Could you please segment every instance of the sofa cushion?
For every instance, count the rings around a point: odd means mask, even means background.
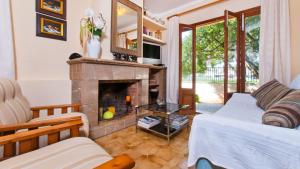
[[[15,168],[46,169],[89,169],[94,168],[112,159],[110,155],[98,145],[90,139],[82,137],[73,138],[62,141],[48,146],[28,153],[11,158],[0,163],[0,168],[11,169]]]
[[[266,83],[263,85],[258,89],[251,94],[251,95],[257,99],[257,105],[263,109],[266,110],[275,103],[277,102],[289,93],[293,91],[293,89],[291,89],[278,82],[278,81],[274,79],[274,80],[271,81]]]
[[[0,124],[14,124],[27,122],[32,119],[32,114],[30,108],[29,102],[26,99],[22,94],[20,86],[18,85],[16,81],[14,81],[6,79],[0,79]]]
[[[267,110],[262,119],[264,124],[271,125],[288,128],[295,128],[300,125],[300,91],[294,91],[286,96],[278,102],[276,103]]]

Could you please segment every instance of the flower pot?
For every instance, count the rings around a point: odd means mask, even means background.
[[[100,38],[96,36],[92,37],[89,41],[88,39],[87,45],[87,48],[88,56],[92,58],[98,59],[100,57],[101,47]]]

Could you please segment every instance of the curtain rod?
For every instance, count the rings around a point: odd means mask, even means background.
[[[226,1],[228,0],[216,0],[216,1],[203,5],[199,6],[195,8],[193,8],[189,10],[179,13],[172,15],[166,18],[168,19],[168,20],[173,17],[178,16],[182,16],[196,11],[201,9],[209,7],[213,5],[215,5],[222,2]]]

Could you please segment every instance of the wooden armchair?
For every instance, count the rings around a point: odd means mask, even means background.
[[[127,155],[121,155],[114,158],[110,157],[102,148],[88,138],[79,137],[79,129],[82,124],[80,117],[74,117],[70,118],[66,118],[57,120],[49,120],[45,122],[28,123],[24,124],[0,126],[0,132],[8,132],[27,128],[28,130],[7,135],[0,137],[0,146],[4,146],[4,156],[0,161],[0,168],[22,168],[23,166],[30,165],[29,168],[40,168],[40,166],[50,166],[47,168],[64,168],[67,163],[71,162],[73,164],[87,166],[83,168],[110,169],[130,169],[135,166],[135,162]],[[37,142],[38,138],[44,135],[48,135],[48,142],[49,146],[39,149]],[[60,138],[59,136],[60,132],[69,129],[71,138],[60,142]],[[91,150],[95,152],[90,155],[94,158],[97,154],[99,157],[93,161],[88,161],[89,157],[86,157],[82,154],[90,154],[83,151],[91,151]],[[74,147],[87,146],[81,149],[74,149]],[[20,155],[15,157],[17,147]],[[65,154],[59,155],[59,153],[64,153],[70,151],[68,156]],[[48,125],[48,127],[38,128],[37,127]],[[46,157],[51,158],[52,160],[48,161]],[[53,162],[53,158],[59,159],[54,162]],[[25,160],[31,160],[30,164]],[[39,159],[44,159],[40,163]],[[66,147],[66,151],[62,149]],[[50,156],[46,153],[52,154]]]
[[[33,122],[44,121],[56,119],[72,117],[76,116],[80,116],[83,124],[80,129],[80,134],[83,136],[89,136],[89,125],[88,120],[85,114],[79,112],[80,106],[79,104],[59,105],[45,106],[35,107],[31,108],[30,105],[25,96],[23,96],[21,89],[18,83],[15,81],[7,79],[0,79],[0,125],[6,125],[11,124],[16,125],[20,123],[23,125],[24,123]],[[60,109],[60,112],[56,111]]]
[[[43,121],[44,122],[36,122],[28,123],[13,125],[0,125],[0,131],[8,133],[10,132],[14,133],[14,131],[24,129],[28,129],[28,131],[15,133],[16,134],[11,134],[0,137],[0,145],[4,146],[4,152],[3,157],[1,160],[10,158],[16,155],[16,149],[18,148],[19,154],[23,154],[37,149],[39,148],[38,143],[38,138],[44,135],[48,135],[48,145],[58,142],[60,139],[59,134],[60,136],[60,131],[70,129],[70,137],[75,137],[79,136],[79,128],[82,124],[80,117],[74,117],[70,118],[67,118]],[[38,127],[42,127],[47,125],[48,127],[41,128],[37,129]],[[16,142],[20,143],[18,147],[16,147]]]

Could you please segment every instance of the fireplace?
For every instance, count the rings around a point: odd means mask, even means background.
[[[109,120],[118,119],[127,115],[131,113],[133,109],[132,110],[132,106],[136,103],[135,99],[138,98],[137,91],[137,89],[138,81],[130,80],[123,81],[117,80],[119,81],[99,81],[99,104],[98,102],[99,108],[99,121],[105,120]]]
[[[164,77],[158,74],[165,74],[165,69],[163,68],[150,65],[146,65],[135,63],[130,63],[100,59],[96,60],[87,58],[81,58],[68,61],[70,68],[70,78],[72,81],[72,103],[79,103],[81,107],[80,111],[86,115],[89,121],[91,138],[97,138],[136,124],[136,118],[135,113],[125,113],[124,103],[126,96],[130,96],[131,103],[132,107],[149,103],[149,83],[150,69],[155,72],[155,78],[158,79],[157,84],[159,84],[160,91],[159,93],[164,95],[165,87]],[[116,114],[112,120],[103,120],[103,111],[108,110],[108,106],[112,112],[114,108]]]

